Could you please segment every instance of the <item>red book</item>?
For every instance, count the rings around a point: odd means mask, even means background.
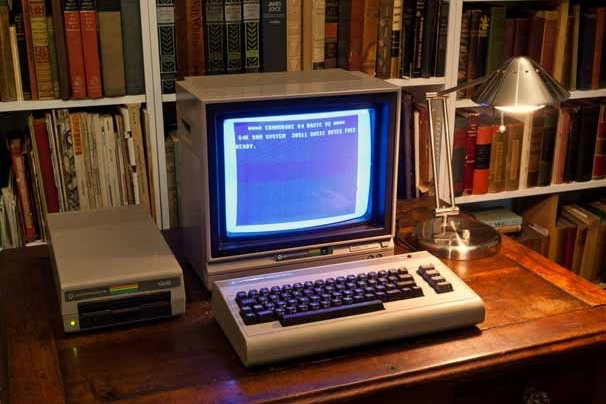
[[[472,194],[484,194],[488,192],[489,184],[489,170],[492,139],[498,127],[493,126],[479,126],[477,132],[477,136],[475,148],[475,162],[473,178]]]
[[[464,190],[466,194],[471,194],[473,186],[473,181],[476,150],[475,152],[478,124],[477,122],[478,118],[478,113],[468,113],[467,116],[466,139],[465,153],[464,174]]]
[[[29,75],[31,96],[32,100],[38,100],[38,87],[35,69],[33,46],[30,15],[29,0],[21,0],[22,4],[23,19],[27,53]]]
[[[566,268],[572,269],[573,258],[574,254],[574,250],[577,234],[577,226],[570,226],[566,232],[564,248],[563,256],[561,265]]]
[[[349,43],[350,48],[349,61],[349,70],[354,71],[361,71],[362,55],[362,32],[362,28],[364,25],[364,0],[352,0],[351,6],[350,29],[350,39]]]
[[[81,4],[80,16],[81,22],[82,38],[84,61],[86,76],[87,93],[90,98],[99,98],[103,96],[100,58],[98,41],[97,20],[97,14],[94,0],[83,0]]]
[[[38,157],[40,168],[40,173],[45,196],[46,205],[48,213],[52,213],[59,212],[58,194],[55,182],[49,139],[45,119],[35,119],[33,123],[33,129],[35,138]]]
[[[17,187],[17,192],[22,215],[25,239],[28,242],[34,241],[36,237],[36,233],[34,224],[31,201],[29,193],[26,174],[25,163],[21,148],[21,143],[19,139],[13,139],[10,143],[10,149],[13,171],[14,171]]]
[[[456,196],[462,195],[464,191],[464,179],[465,159],[466,151],[467,133],[464,127],[459,129],[455,129],[454,136],[452,155],[453,185],[454,191]]]
[[[606,104],[600,104],[600,112],[598,124],[594,158],[592,179],[601,179],[606,177]]]
[[[80,14],[78,7],[78,2],[75,0],[67,0],[64,5],[64,13],[65,37],[67,48],[71,86],[71,94],[73,98],[85,98],[87,97],[83,50]]]

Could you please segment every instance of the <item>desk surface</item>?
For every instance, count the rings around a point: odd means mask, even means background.
[[[474,328],[403,340],[296,360],[274,366],[245,369],[210,314],[209,294],[189,269],[185,270],[188,303],[186,314],[179,318],[123,328],[67,336],[62,332],[47,248],[42,246],[0,253],[0,308],[1,322],[0,376],[3,399],[9,402],[57,403],[114,400],[142,403],[169,402],[254,401],[296,399],[313,402],[366,395],[477,374],[494,367],[522,363],[530,358],[543,357],[601,344],[606,340],[606,293],[508,238],[504,238],[501,252],[495,256],[470,262],[446,262],[449,266],[484,299],[487,309],[486,321]],[[428,213],[421,202],[400,203],[399,212],[405,226]]]

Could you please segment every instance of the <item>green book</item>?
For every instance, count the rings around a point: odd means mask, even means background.
[[[490,27],[488,45],[488,49],[486,67],[486,75],[496,70],[503,62],[504,57],[505,39],[506,11],[505,7],[491,7],[490,11],[491,15],[490,20]]]

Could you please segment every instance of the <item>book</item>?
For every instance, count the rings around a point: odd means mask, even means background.
[[[77,0],[66,0],[63,8],[65,29],[64,29],[67,46],[67,51],[71,89],[71,96],[76,99],[87,98],[87,93],[86,78],[82,36],[81,19],[79,5]]]
[[[491,146],[489,166],[488,192],[493,193],[505,191],[506,177],[507,138],[506,130],[502,132],[497,128],[494,132]]]
[[[558,14],[559,12],[558,23],[558,28],[555,49],[554,62],[553,77],[559,82],[565,85],[568,80],[566,77],[566,70],[564,65],[568,63],[570,59],[566,58],[566,48],[570,45],[571,39],[568,41],[570,20],[569,16],[570,6],[570,0],[562,0],[559,5]]]
[[[403,91],[401,101],[401,111],[399,153],[398,181],[397,194],[398,199],[410,199],[415,197],[415,168],[414,131],[413,122],[414,118],[413,107],[413,98],[412,94]]]
[[[9,146],[11,156],[13,173],[14,173],[20,209],[23,228],[26,242],[30,242],[36,239],[36,230],[34,226],[33,212],[32,207],[26,174],[25,162],[22,151],[21,140],[17,138],[15,139],[10,139]]]
[[[463,194],[464,190],[464,182],[465,162],[466,146],[467,134],[465,127],[466,120],[460,118],[459,122],[463,122],[458,125],[455,128],[453,139],[452,161],[453,187],[455,196],[459,196]]]
[[[579,49],[577,65],[577,75],[576,88],[582,90],[587,90],[591,89],[592,83],[593,58],[594,54],[596,29],[596,15],[595,10],[588,10],[587,12],[583,12],[581,16],[579,39],[579,43],[583,45]]]
[[[68,63],[64,63],[68,58],[66,37],[64,29],[64,9],[62,5],[63,0],[51,0],[51,6],[53,33],[54,33],[53,40],[57,63],[57,68],[59,88],[59,97],[65,100],[69,99],[71,95],[70,88],[70,76]]]
[[[402,0],[394,0],[393,5],[392,20],[391,39],[390,43],[391,47],[390,55],[391,57],[389,78],[399,78],[401,69],[400,67],[401,55],[402,20]]]
[[[206,74],[221,74],[226,72],[226,60],[224,50],[225,45],[224,28],[224,15],[223,0],[204,0],[204,28],[205,26],[204,36],[206,43],[205,51],[206,69]]]
[[[576,173],[577,160],[580,137],[580,116],[581,106],[579,105],[572,104],[569,109],[570,125],[568,144],[566,152],[566,160],[564,166],[564,175],[563,182],[569,182],[574,181]]]
[[[225,35],[226,39],[226,67],[227,73],[238,73],[242,72],[243,68],[242,58],[243,54],[242,29],[242,0],[224,0]]]
[[[481,10],[472,10],[470,18],[469,33],[468,56],[469,60],[466,66],[466,81],[471,81],[481,76],[485,70],[481,60],[485,54],[481,53],[480,40],[480,36],[487,34],[488,24],[483,24],[489,17]],[[473,92],[473,88],[468,88],[465,93],[465,97],[469,98]]]
[[[21,88],[24,100],[31,100],[32,98],[30,75],[30,71],[28,55],[28,48],[25,30],[24,15],[21,1],[13,1],[13,11],[16,34],[17,45],[19,61],[21,82]]]
[[[566,159],[566,153],[568,146],[568,141],[570,129],[570,110],[566,107],[562,107],[559,112],[558,121],[556,129],[556,141],[554,147],[554,152],[552,173],[551,182],[553,184],[560,184],[564,182],[564,171]]]
[[[31,100],[35,100],[39,99],[38,88],[35,64],[34,49],[31,26],[31,20],[29,0],[21,0],[23,20],[23,29],[25,42],[26,46],[28,73],[30,81]]]
[[[12,101],[17,100],[17,92],[15,84],[15,76],[9,26],[9,9],[8,0],[0,0],[0,97],[1,101]]]
[[[525,189],[529,187],[528,182],[528,177],[530,162],[533,125],[533,114],[526,114],[522,119],[523,124],[522,141],[520,155],[520,166],[518,183],[519,181],[519,189]]]
[[[99,39],[101,54],[101,61],[103,80],[103,91],[104,95],[110,97],[126,95],[126,90],[124,66],[124,58],[121,21],[120,0],[97,0],[98,10]],[[157,9],[160,16],[163,13]]]
[[[82,41],[84,61],[84,65],[86,76],[86,84],[87,94],[89,98],[98,98],[103,97],[104,83],[104,79],[101,74],[101,56],[99,46],[99,35],[97,23],[97,9],[96,0],[82,0],[80,4],[80,15],[82,35]]]
[[[126,95],[136,95],[145,93],[144,70],[142,46],[141,16],[140,13],[139,0],[121,0],[121,16],[124,60],[124,64],[126,91]]]
[[[175,11],[174,0],[156,0],[156,7],[159,55],[160,61],[160,70],[161,90],[163,94],[170,94],[175,93],[175,85],[177,69],[176,62],[176,48]],[[238,4],[237,10],[241,13],[240,5]]]
[[[411,67],[411,77],[422,77],[423,59],[423,54],[424,52],[423,47],[424,41],[423,41],[425,32],[430,28],[425,28],[426,8],[426,4],[427,0],[417,0],[415,4],[414,18],[415,24],[414,22],[413,45]]]
[[[473,173],[473,177],[472,194],[484,194],[488,192],[489,186],[489,166],[490,162],[491,148],[493,137],[497,130],[496,126],[478,126],[475,148],[475,161]]]
[[[324,55],[325,55],[324,64],[324,68],[336,68],[337,64],[338,27],[339,17],[339,0],[325,0],[325,32]]]
[[[11,53],[13,65],[14,79],[16,91],[16,97],[17,101],[22,101],[25,99],[24,96],[21,76],[21,72],[19,56],[19,52],[17,40],[17,36],[16,29],[14,25],[9,27],[9,31],[11,47]]]
[[[394,0],[379,0],[379,11],[378,28],[376,50],[376,76],[379,78],[386,79],[390,78],[391,70],[391,47],[393,20]]]
[[[41,181],[43,186],[46,209],[47,213],[54,213],[59,211],[58,194],[54,175],[54,171],[48,133],[45,119],[41,118],[37,119],[32,119],[31,130],[31,135],[34,140],[40,168]]]
[[[488,49],[485,74],[488,74],[498,69],[505,59],[504,60],[505,42],[505,24],[506,8],[494,6],[490,8],[490,23],[488,43]]]
[[[242,16],[243,20],[244,40],[243,46],[244,52],[244,72],[259,72],[261,65],[260,45],[261,41],[261,9],[259,0],[243,0],[242,7],[243,12]]]
[[[131,132],[136,164],[135,168],[136,186],[137,191],[135,193],[137,204],[141,204],[145,210],[151,213],[150,206],[150,198],[147,174],[146,170],[145,147],[145,143],[143,137],[143,131],[141,126],[140,113],[141,115],[140,105],[133,104],[121,109],[122,114],[124,118],[126,130]]]
[[[545,20],[541,48],[541,52],[539,62],[549,74],[553,74],[554,70],[555,55],[556,49],[556,42],[558,37],[559,21],[560,16],[558,11],[544,11]]]
[[[423,25],[424,32],[422,34],[422,48],[420,49],[421,55],[421,77],[429,77],[434,75],[434,66],[439,14],[440,0],[426,0],[425,15]]]
[[[205,70],[204,33],[203,12],[203,0],[185,0],[175,2],[175,22],[176,44],[176,59],[177,65],[176,80],[182,80],[188,76],[204,75]],[[249,11],[248,7],[249,2],[243,1],[243,17]],[[257,23],[260,15],[258,8],[258,0],[256,0],[257,12]],[[246,33],[246,23],[243,31]],[[245,43],[247,39],[245,35],[244,39]]]
[[[449,8],[449,2],[445,1],[441,1],[439,7],[438,27],[436,47],[434,57],[434,63],[433,76],[441,77],[445,75],[446,63],[446,57],[448,36]]]
[[[270,1],[272,0],[262,0],[261,5],[261,40],[262,70],[265,72],[272,72],[287,71],[286,33],[286,0]]]
[[[593,180],[606,178],[606,103],[600,103],[600,109],[598,123],[596,131],[597,131],[593,165],[592,174],[592,178]]]
[[[572,21],[571,38],[572,49],[571,47],[571,62],[569,78],[569,90],[576,90],[577,86],[578,66],[579,44],[580,33],[581,31],[580,24],[581,12],[581,8],[580,4],[575,4],[571,6]]]
[[[470,31],[471,15],[471,10],[467,10],[462,14],[461,27],[461,32],[459,53],[458,72],[457,79],[458,83],[465,83],[467,80],[467,71],[469,60]],[[462,90],[457,93],[457,98],[464,98],[466,94],[466,90]]]
[[[378,30],[379,6],[379,0],[364,0],[364,19],[362,41],[362,59],[361,70],[371,76],[375,76],[376,72],[376,61]]]
[[[464,171],[464,192],[471,195],[473,188],[473,182],[476,154],[476,145],[478,130],[478,122],[479,114],[474,112],[468,112],[464,113],[467,120],[466,133],[465,158]]]
[[[364,8],[365,0],[351,0],[351,6],[350,27],[349,31],[350,35],[349,44],[348,65],[348,69],[352,71],[357,71],[361,70],[363,48],[362,48],[364,17]]]
[[[537,186],[545,186],[551,183],[553,161],[556,137],[558,114],[558,110],[554,108],[549,108],[545,113],[544,117],[540,151],[540,157],[538,171]]]
[[[520,169],[522,145],[523,141],[524,126],[522,122],[517,122],[508,124],[506,135],[506,143],[507,141],[506,149],[507,151],[505,165],[505,190],[508,191],[517,190],[519,187]]]
[[[29,15],[31,28],[32,46],[32,52],[34,60],[37,88],[37,94],[39,99],[53,99],[55,95],[52,75],[50,54],[46,10],[45,0],[28,0],[29,4]]]
[[[431,153],[430,149],[431,145],[429,135],[428,111],[426,105],[414,104],[414,112],[415,152],[415,164],[416,180],[415,178],[416,189],[423,194],[428,192],[432,185],[433,177],[433,171],[431,165]]]
[[[312,69],[323,69],[325,61],[325,0],[312,0],[311,19],[311,33]]]
[[[56,110],[56,117],[55,122],[60,153],[58,156],[62,162],[63,183],[65,196],[65,202],[64,211],[75,211],[79,210],[80,206],[78,187],[78,183],[76,175],[73,141],[69,113],[67,109]]]
[[[554,234],[555,240],[554,244],[558,247],[553,250],[555,251],[549,253],[549,258],[555,261],[562,266],[570,269],[574,244],[574,240],[576,236],[576,225],[562,217],[558,217],[556,224],[556,230]]]
[[[540,64],[541,62],[541,54],[544,36],[545,26],[546,20],[545,15],[545,11],[541,10],[536,12],[530,19],[530,25],[528,41],[528,56],[535,61]]]
[[[600,238],[600,219],[592,213],[575,204],[565,205],[562,209],[562,216],[576,224],[578,231],[577,239],[578,243],[575,246],[575,251],[573,257],[573,270],[586,279],[594,282],[598,280],[599,270],[598,265],[597,254]]]
[[[594,44],[594,49],[592,70],[591,77],[591,89],[598,89],[600,82],[600,72],[601,68],[604,39],[606,24],[606,7],[599,7],[595,9],[596,17],[596,24]]]
[[[539,170],[539,166],[545,118],[544,111],[537,111],[532,118],[532,129],[531,133],[528,163],[526,186],[529,187],[533,187],[538,185]]]
[[[529,52],[529,40],[531,23],[531,19],[527,17],[515,18],[515,39],[513,49],[513,56],[527,56]]]
[[[302,70],[302,0],[287,0],[287,7],[287,71],[298,71]]]
[[[507,18],[505,21],[504,42],[503,55],[503,60],[507,60],[513,56],[514,47],[515,39],[515,19],[511,18]]]
[[[548,256],[549,242],[549,233],[547,229],[535,223],[529,223],[522,226],[522,231],[520,235],[514,239],[518,242],[522,244],[536,252],[544,256]]]
[[[169,217],[169,224],[170,228],[178,228],[180,224],[179,213],[179,200],[177,180],[177,156],[178,140],[175,133],[171,132],[166,137],[165,144],[167,187],[169,209],[168,207]],[[287,9],[290,3],[287,5]]]
[[[591,181],[597,133],[600,110],[600,105],[592,102],[587,102],[582,105],[580,113],[579,139],[578,148],[578,153],[575,172],[575,181]]]
[[[302,1],[302,6],[302,70],[309,71],[313,69],[313,60],[314,38],[313,29],[314,11],[313,2],[309,1]]]
[[[521,230],[523,222],[522,216],[518,215],[509,209],[502,207],[495,208],[488,208],[476,210],[472,210],[470,213],[478,220],[483,223],[487,224],[498,230],[506,229],[507,230],[516,229]]]
[[[47,26],[49,46],[49,56],[51,67],[51,71],[53,87],[53,98],[60,98],[61,94],[60,93],[59,72],[59,68],[58,64],[56,51],[54,34],[55,32],[53,20],[51,17],[47,17]]]
[[[337,38],[337,68],[347,69],[349,65],[350,49],[351,8],[352,9],[351,0],[339,0]]]
[[[410,1],[404,0],[402,4],[402,13],[401,44],[401,48],[400,52],[401,56],[400,69],[400,76],[405,77],[412,77],[412,67],[414,51],[414,43],[415,21],[416,1]]]
[[[88,183],[84,158],[84,147],[82,139],[81,124],[81,114],[77,113],[71,113],[69,116],[72,139],[75,179],[76,177],[79,205],[79,210],[86,210],[90,209],[89,198],[88,191],[90,187]]]
[[[544,198],[540,198],[537,200],[530,200],[530,206],[526,207],[521,213],[525,223],[535,226],[542,231],[545,237],[545,243],[542,254],[549,257],[557,246],[552,235],[555,231],[559,200],[559,196],[556,194]]]

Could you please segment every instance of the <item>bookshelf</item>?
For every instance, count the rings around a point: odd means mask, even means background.
[[[139,95],[117,97],[109,97],[97,99],[67,100],[26,101],[0,102],[0,113],[11,112],[24,111],[43,110],[65,108],[80,108],[104,106],[138,103],[142,104],[146,102],[147,98],[145,94]]]

